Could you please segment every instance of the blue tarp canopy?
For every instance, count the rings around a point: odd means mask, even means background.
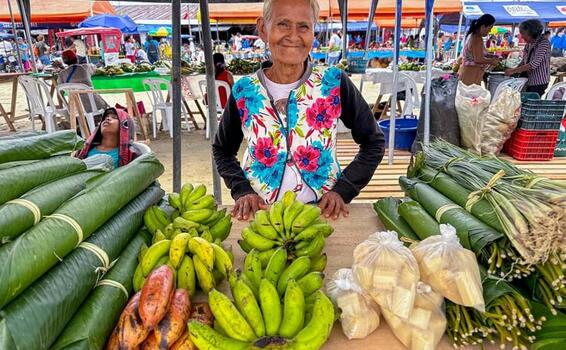
[[[128,16],[120,16],[103,14],[90,17],[78,24],[78,28],[104,27],[109,28],[118,28],[121,32],[126,34],[137,33],[138,29],[136,23]]]
[[[315,28],[315,32],[325,31],[330,28],[331,30],[338,29],[342,29],[342,23],[331,23],[333,24],[323,22],[321,23],[317,23]],[[348,32],[356,32],[361,31],[365,32],[367,29],[367,22],[348,22],[347,28]],[[371,30],[377,30],[377,26],[373,22]]]
[[[566,20],[566,2],[552,2],[532,1],[516,2],[507,1],[503,2],[465,2],[463,5],[463,13],[467,20],[475,19],[484,14],[492,14],[496,19],[496,23],[518,23],[530,19],[538,19],[544,22],[557,21],[562,21]]]

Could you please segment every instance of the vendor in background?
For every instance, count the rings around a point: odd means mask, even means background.
[[[488,52],[484,45],[483,38],[489,34],[495,23],[495,18],[491,15],[485,14],[475,20],[472,20],[464,43],[461,59],[462,60],[459,71],[459,79],[463,84],[468,85],[476,84],[480,85],[486,70],[490,65],[495,66],[500,62],[498,58],[489,56]]]
[[[564,29],[559,29],[553,37],[552,37],[550,41],[552,50],[551,53],[552,57],[563,57],[565,47],[566,43],[566,35],[564,35],[563,30]]]
[[[273,63],[271,67],[261,69],[252,75],[241,78],[235,83],[213,144],[213,154],[217,168],[236,201],[231,214],[241,220],[248,220],[258,210],[282,198],[286,191],[295,191],[298,200],[307,203],[318,203],[324,217],[336,219],[341,215],[348,216],[347,204],[368,184],[384,154],[384,136],[379,128],[366,101],[346,74],[335,66],[322,71],[309,63],[309,54],[314,38],[314,27],[319,14],[319,6],[317,0],[268,0],[264,2],[263,15],[257,22],[258,33],[269,46]],[[336,157],[337,129],[339,118],[352,132],[353,139],[359,144],[359,151],[352,162],[342,171]],[[245,138],[247,146],[243,164],[239,163],[237,156],[241,143]]]
[[[78,36],[72,38],[73,41],[71,47],[68,49],[75,51],[78,61],[78,63],[82,64],[87,62],[86,55],[87,57],[87,51],[85,43]]]
[[[130,116],[124,111],[120,109],[108,108],[104,112],[102,121],[91,135],[82,150],[77,154],[77,158],[82,159],[100,154],[111,156],[115,168],[126,165],[138,156],[133,147],[135,132],[135,124]]]
[[[136,54],[135,56],[136,50],[135,40],[132,35],[127,38],[125,45],[124,43],[125,49],[125,55],[128,60],[129,58],[131,62],[134,63],[136,62]]]
[[[42,65],[46,66],[50,64],[50,59],[49,55],[50,49],[49,45],[45,43],[44,36],[40,34],[37,38],[37,42],[34,44],[34,48],[36,51],[38,57]]]
[[[145,49],[145,53],[146,52],[150,63],[153,64],[158,61],[159,61],[159,43],[153,37],[149,36],[148,36],[144,45]]]
[[[234,84],[234,80],[232,74],[228,70],[226,66],[224,55],[221,53],[214,53],[213,58],[215,73],[215,80],[225,81],[231,88]],[[225,91],[225,89],[220,88],[219,91],[220,96],[216,97],[221,99],[220,100],[222,108],[226,106],[227,101],[230,91]],[[204,98],[207,102],[207,95],[205,94]]]
[[[543,34],[544,27],[539,20],[532,19],[523,22],[519,25],[519,29],[521,36],[527,43],[523,51],[523,57],[521,62],[518,67],[506,70],[504,74],[509,75],[520,74],[528,78],[525,91],[528,92],[535,92],[542,96],[547,88],[550,81],[550,62],[551,48],[550,43]]]
[[[22,37],[18,37],[17,40],[17,46],[20,53],[20,55],[22,62],[24,72],[28,72],[31,71],[31,60],[30,55],[29,46],[24,40]]]

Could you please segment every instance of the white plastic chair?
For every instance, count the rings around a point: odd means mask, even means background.
[[[166,91],[170,97],[172,88],[171,84],[168,80],[160,78],[149,78],[143,80],[143,84],[150,97],[150,100],[152,105],[153,137],[157,138],[157,112],[161,110],[163,116],[162,121],[164,130],[169,130],[170,137],[173,137],[173,107],[172,102],[167,102],[167,95],[163,94]],[[182,106],[182,110],[188,130],[190,131],[190,127],[188,122],[188,118],[183,105]],[[165,85],[166,90],[161,89]]]
[[[221,104],[220,97],[219,99],[221,89],[224,89],[226,93],[226,97],[230,95],[231,89],[228,83],[219,80],[215,80],[216,88],[216,96],[217,96],[216,100],[217,114],[222,114],[224,109]],[[202,95],[204,96],[206,92],[207,86],[207,80],[200,80],[199,85]],[[206,139],[210,139],[210,122],[209,118],[206,118]]]
[[[24,90],[28,102],[28,106],[32,123],[32,130],[35,131],[35,117],[39,116],[43,117],[45,121],[46,131],[49,133],[57,131],[56,115],[67,117],[68,119],[69,115],[67,108],[57,108],[50,94],[50,87],[41,79],[26,75],[18,76],[18,81]]]
[[[90,108],[86,108],[83,105],[83,110],[85,111],[85,115],[90,132],[94,131],[96,127],[94,117],[99,116],[104,114],[104,109],[98,109],[95,100],[93,93],[87,94],[89,102]],[[93,90],[93,88],[85,84],[79,83],[64,83],[58,85],[57,88],[58,92],[62,98],[64,106],[68,109],[68,102],[65,98],[65,94],[68,96],[69,91]],[[82,104],[82,99],[80,99],[80,100]]]
[[[491,102],[495,101],[499,95],[504,89],[505,87],[509,87],[514,90],[520,92],[523,88],[527,82],[528,78],[511,78],[500,83],[497,87],[492,97]]]
[[[550,88],[546,95],[546,100],[553,100],[553,97],[556,91],[563,89],[563,91],[561,100],[565,101],[566,99],[566,82],[559,82],[561,83],[557,83]]]
[[[402,116],[407,115],[412,115],[415,106],[420,106],[420,99],[418,95],[417,85],[414,79],[409,75],[404,72],[399,72],[397,92],[405,91],[405,103],[402,110]],[[393,76],[391,73],[391,79],[383,81],[381,81],[379,95],[382,96],[388,94],[392,94],[393,90],[392,83]],[[382,112],[385,113],[387,108]],[[391,108],[395,108],[395,106],[391,106]]]
[[[183,89],[183,102],[195,127],[195,129],[199,129],[198,125],[194,116],[194,114],[200,114],[203,119],[203,121],[206,125],[206,117],[204,112],[199,102],[203,97],[199,87],[199,82],[200,78],[196,75],[190,76],[183,76],[181,80],[181,85]],[[197,107],[198,111],[192,111],[189,104],[192,101]]]

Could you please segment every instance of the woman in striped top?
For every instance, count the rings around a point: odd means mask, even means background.
[[[548,86],[550,79],[550,63],[551,49],[550,42],[544,37],[543,32],[544,27],[540,21],[534,19],[522,22],[519,27],[520,33],[522,37],[527,43],[523,51],[523,58],[519,66],[515,68],[506,70],[505,74],[509,76],[518,73],[526,73],[528,79],[525,92],[535,92],[542,96]]]

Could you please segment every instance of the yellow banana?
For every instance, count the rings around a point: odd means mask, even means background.
[[[192,258],[186,255],[185,255],[182,260],[178,270],[177,279],[177,287],[188,290],[191,298],[195,295],[196,291],[196,277],[194,264]]]
[[[265,210],[258,210],[255,215],[255,219],[257,231],[259,234],[268,239],[273,240],[277,239],[280,235],[278,233],[272,225],[269,216],[269,212]]]
[[[192,258],[199,286],[206,293],[208,293],[216,286],[215,279],[212,273],[212,269],[208,269],[207,267],[197,255]]]
[[[220,246],[211,242],[214,252],[214,265],[216,269],[218,269],[225,279],[228,275],[229,271],[231,271],[233,266],[232,261],[230,257],[226,251]]]
[[[209,294],[209,305],[213,314],[215,319],[231,338],[243,341],[251,341],[256,338],[255,333],[244,317],[227,297],[217,290],[213,289]]]
[[[211,243],[215,240],[214,239],[211,234],[209,230],[207,229],[206,229],[201,233],[200,237]]]
[[[140,250],[138,254],[138,263],[141,263],[142,260],[149,247],[147,245],[145,242],[143,242],[140,248]]]
[[[167,238],[160,229],[157,229],[152,239],[152,244],[154,244],[160,241],[164,240],[168,239]]]
[[[188,328],[189,328],[190,339],[198,349],[203,350],[245,350],[250,348],[250,343],[238,340],[225,336],[211,328],[207,325],[194,320],[189,322]]]
[[[263,337],[265,334],[265,326],[261,310],[259,305],[252,290],[248,287],[246,283],[241,280],[238,280],[232,292],[233,298],[237,308],[247,321],[255,333],[256,337]]]
[[[156,205],[152,205],[154,206],[150,207],[153,211],[155,215],[156,218],[159,222],[163,228],[160,229],[164,230],[162,229],[170,223],[170,222],[169,218],[167,214],[163,209]]]
[[[201,224],[213,215],[215,211],[214,211],[210,209],[202,208],[204,209],[193,209],[185,211],[181,216],[185,219],[191,221]]]
[[[190,202],[188,207],[186,209],[192,210],[197,209],[206,209],[204,208],[212,209],[216,209],[216,204],[214,196],[210,195],[206,195],[206,196],[200,198],[200,199]]]
[[[305,297],[310,295],[320,289],[324,286],[324,274],[321,272],[310,272],[303,277],[298,280],[297,283],[303,292]]]
[[[310,266],[310,259],[307,257],[300,257],[292,262],[283,272],[280,277],[277,284],[277,289],[279,294],[283,295],[287,287],[288,281],[292,279],[297,280],[301,278],[309,272]]]
[[[294,220],[297,218],[302,211],[304,207],[303,203],[299,201],[295,201],[291,206],[285,209],[283,218],[284,228],[288,238],[290,237]]]
[[[302,290],[294,279],[290,279],[285,292],[282,323],[279,329],[279,335],[286,338],[292,338],[304,327],[305,307],[305,299]]]
[[[194,255],[198,256],[207,268],[208,270],[212,271],[214,264],[214,250],[211,243],[201,237],[194,237],[189,240],[188,244],[188,248],[190,252]]]
[[[219,322],[215,321],[214,321],[213,325],[213,329],[222,335],[227,337],[228,336],[224,330],[222,328]]]
[[[159,259],[165,256],[168,257],[168,253],[170,248],[171,242],[170,240],[162,240],[150,246],[144,255],[141,262],[142,270],[144,277],[146,277],[152,271]]]
[[[318,206],[314,205],[307,204],[301,212],[295,219],[292,225],[292,232],[296,234],[302,231],[306,228],[315,220],[320,217],[321,210]]]
[[[283,203],[281,202],[275,202],[271,207],[269,213],[269,218],[272,225],[275,229],[280,235],[284,233],[283,216],[284,211],[285,207]]]
[[[180,203],[181,207],[177,209],[182,211],[185,210],[185,203],[188,203],[190,194],[192,193],[194,188],[192,184],[191,183],[187,183],[183,185],[179,194],[180,198]]]
[[[268,250],[272,248],[276,245],[276,242],[268,239],[251,230],[251,229],[247,227],[242,230],[242,238],[252,247],[257,249],[261,251]]]
[[[172,223],[170,223],[164,228],[163,233],[167,238],[167,239],[171,239],[174,237],[172,237],[175,230],[175,229]]]
[[[259,257],[261,262],[262,268],[266,268],[267,265],[272,255],[275,253],[276,249],[274,248],[271,249],[266,251],[259,252]]]
[[[153,268],[152,271],[166,264],[167,264],[169,259],[167,255],[164,255],[159,259]]]
[[[311,319],[308,323],[293,339],[296,344],[300,346],[310,346],[314,349],[319,349],[327,340],[331,333],[334,322],[334,307],[331,300],[320,290],[315,293],[316,297],[316,301],[315,301]]]
[[[245,273],[240,273],[239,278],[241,280],[248,285],[248,286],[253,292],[256,297],[256,299],[259,298],[259,287],[254,284],[248,277]]]
[[[184,257],[187,248],[188,242],[191,238],[190,234],[186,233],[182,233],[177,235],[173,238],[171,242],[171,246],[169,252],[169,258],[173,268],[176,269],[179,267]]]
[[[262,312],[264,316],[265,330],[267,336],[274,336],[278,334],[282,319],[282,309],[280,299],[277,290],[273,284],[264,278],[260,281],[259,295],[259,299]]]
[[[325,239],[323,235],[319,233],[309,244],[309,245],[301,249],[299,249],[295,250],[295,255],[298,256],[305,256],[314,257],[319,256],[322,252],[324,248],[325,244]]]
[[[196,186],[195,186],[191,193],[187,196],[187,201],[190,202],[196,201],[206,195],[207,189],[205,185],[204,184],[200,184]]]
[[[173,222],[173,226],[175,229],[179,229],[184,232],[188,232],[192,229],[195,228],[193,229],[199,228],[200,224],[193,222],[187,220],[181,217],[176,217]]]
[[[264,277],[271,283],[276,286],[280,277],[286,266],[287,260],[287,253],[286,249],[282,247],[276,250],[271,257],[268,263],[264,273]]]
[[[328,224],[312,224],[306,228],[295,236],[294,239],[295,241],[306,240],[310,240],[316,236],[319,233],[323,234],[327,238],[334,230],[332,226]]]
[[[262,277],[262,270],[261,261],[259,257],[259,253],[256,249],[252,249],[249,254],[245,257],[244,262],[244,273],[254,285],[257,290]]]
[[[168,202],[170,206],[176,209],[181,210],[182,210],[182,207],[181,198],[180,194],[174,193],[169,193],[168,196]]]
[[[311,267],[310,271],[315,271],[322,272],[326,268],[327,262],[327,254],[325,253],[317,257],[311,259]]]
[[[227,238],[230,233],[231,228],[232,226],[231,217],[230,215],[226,215],[218,221],[212,226],[210,228],[210,232],[213,238],[218,238],[222,241],[223,241]]]
[[[143,285],[145,278],[144,278],[142,270],[141,265],[138,265],[135,270],[133,278],[133,288],[136,293],[143,287]]]
[[[281,202],[282,202],[285,208],[289,208],[296,200],[296,193],[293,191],[287,191],[284,195]]]

